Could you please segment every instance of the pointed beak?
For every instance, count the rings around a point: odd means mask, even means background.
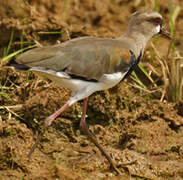
[[[161,26],[160,33],[161,34],[166,37],[170,39],[172,39],[173,38],[168,30],[163,26]]]

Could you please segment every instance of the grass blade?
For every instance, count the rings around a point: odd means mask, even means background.
[[[20,49],[10,54],[3,58],[2,59],[3,62],[5,62],[12,58],[13,57],[21,53],[26,50],[31,49],[37,46],[35,45],[31,45],[33,46],[29,46],[22,49]]]
[[[14,31],[13,29],[10,36],[10,40],[8,46],[6,50],[5,55],[6,57],[8,55],[11,48],[12,42],[13,44]]]

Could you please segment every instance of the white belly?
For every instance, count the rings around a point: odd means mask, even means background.
[[[57,86],[62,87],[69,89],[75,94],[75,98],[73,100],[72,98],[72,103],[79,100],[83,99],[89,96],[95,92],[98,91],[105,90],[111,88],[117,84],[122,80],[126,73],[116,72],[118,73],[109,74],[105,74],[100,78],[98,82],[84,81],[85,80],[75,79],[70,78],[67,74],[61,72],[43,71],[39,69],[34,69],[31,71],[34,71],[38,73],[41,76],[48,79],[52,80]]]
[[[84,81],[85,80],[66,78],[68,77],[62,76],[62,74],[61,73],[57,74],[53,74],[45,72],[36,71],[38,74],[44,78],[46,78],[52,80],[57,86],[67,88],[73,91],[77,91],[84,88],[88,88],[95,89],[95,91],[105,90],[110,88],[114,86],[120,82],[126,73],[121,73],[121,72],[110,74],[105,74],[100,78],[98,82]]]

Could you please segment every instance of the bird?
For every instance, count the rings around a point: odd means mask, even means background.
[[[35,48],[21,54],[7,63],[7,66],[11,66],[18,70],[27,70],[35,72],[42,76],[51,80],[57,85],[71,90],[72,94],[68,101],[59,109],[51,115],[45,119],[44,126],[48,128],[58,116],[76,102],[83,100],[83,110],[80,122],[80,129],[98,148],[103,156],[108,160],[110,167],[118,173],[120,173],[112,159],[109,155],[99,143],[93,133],[90,131],[86,122],[86,116],[88,97],[95,92],[109,89],[120,83],[129,76],[136,67],[143,56],[145,48],[149,40],[157,34],[161,34],[169,38],[170,38],[170,34],[163,25],[163,18],[160,13],[150,10],[140,10],[133,13],[130,18],[127,28],[123,35],[117,38],[107,38],[93,37],[89,36],[72,39],[56,45],[46,46]]]

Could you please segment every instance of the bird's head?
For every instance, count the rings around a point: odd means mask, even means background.
[[[171,38],[170,33],[164,28],[163,23],[163,19],[162,15],[157,12],[150,10],[144,10],[142,11],[138,11],[132,14],[130,21],[129,26],[130,31],[134,31],[134,32],[143,34],[148,39],[152,38],[154,35],[159,34],[165,35],[166,37]]]

